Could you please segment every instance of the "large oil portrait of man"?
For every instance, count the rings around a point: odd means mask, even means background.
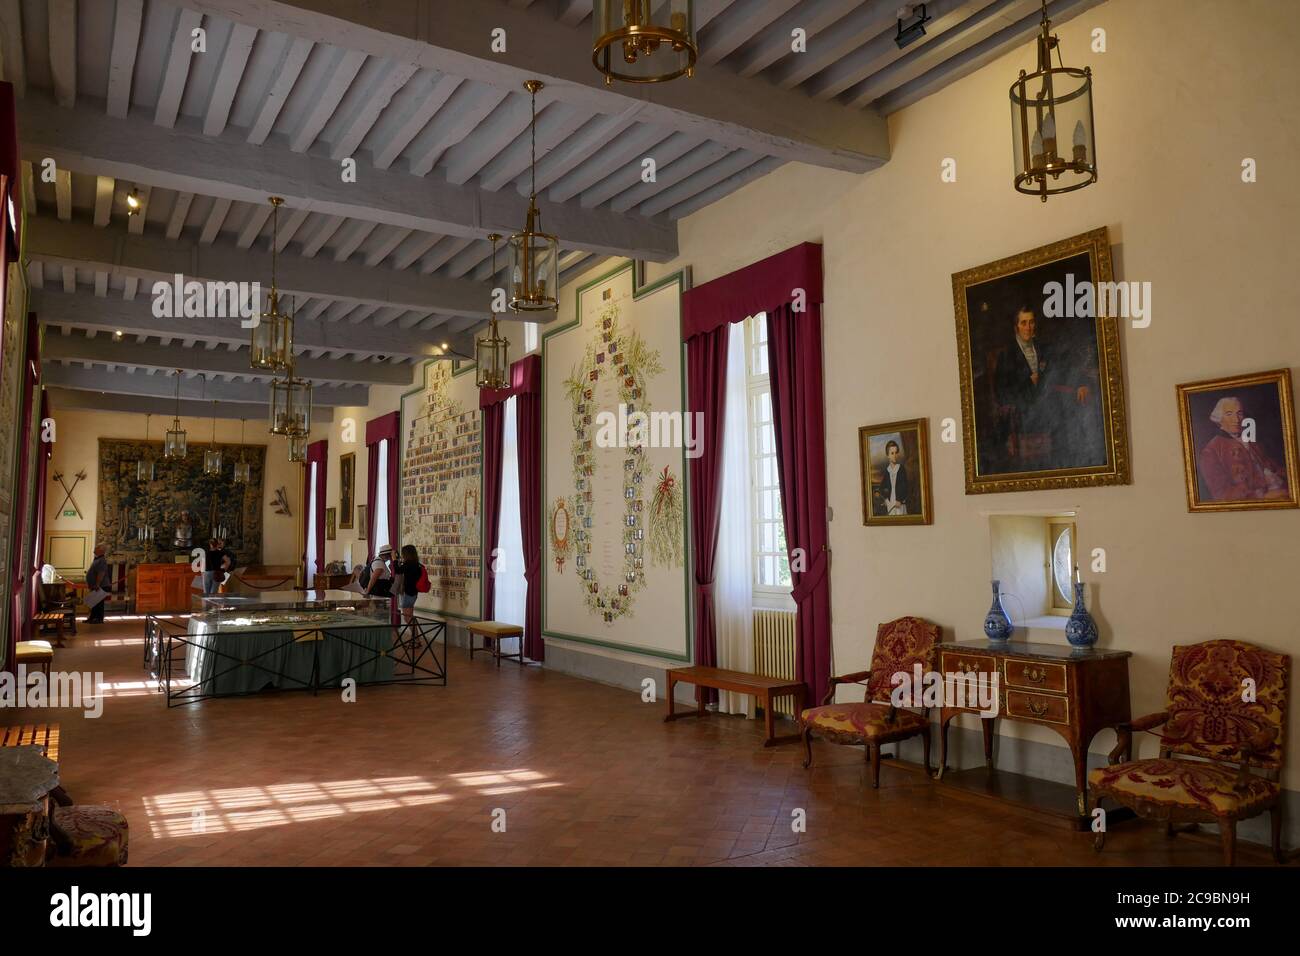
[[[1106,313],[1114,286],[1107,232],[1103,228],[953,275],[962,405],[966,490],[968,494],[1129,483],[1129,456],[1117,318]]]
[[[1189,511],[1253,510],[1298,507],[1297,444],[1290,373],[1288,368],[1235,377],[1177,385]]]

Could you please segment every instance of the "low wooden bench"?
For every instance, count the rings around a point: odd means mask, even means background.
[[[59,754],[60,724],[42,724],[0,727],[0,747],[37,746],[42,748],[46,758],[58,764]]]
[[[525,664],[523,652],[523,627],[494,621],[469,622],[466,626],[469,639],[470,658],[472,661],[475,650],[474,637],[479,634],[484,640],[485,650],[487,645],[490,640],[492,644],[491,650],[498,668],[503,657],[507,659],[516,659],[521,666]],[[501,654],[501,642],[510,639],[518,639],[518,651],[514,654]]]
[[[68,611],[55,611],[37,613],[32,617],[39,633],[47,633],[49,628],[55,628],[55,646],[64,648],[64,629]]]
[[[685,717],[706,715],[701,688],[705,687],[753,696],[758,700],[764,711],[766,735],[764,746],[769,747],[777,743],[796,742],[802,738],[799,733],[777,737],[775,731],[774,698],[792,694],[795,699],[795,714],[800,713],[804,706],[805,688],[802,682],[704,666],[687,666],[667,669],[667,685],[668,712],[665,722]],[[697,707],[695,711],[675,713],[674,687],[679,682],[695,684]]]

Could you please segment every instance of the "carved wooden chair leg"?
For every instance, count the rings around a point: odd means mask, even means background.
[[[873,789],[878,789],[881,760],[880,748],[878,744],[868,743],[867,746],[869,759],[871,768],[872,784]]]
[[[805,758],[802,766],[806,769],[811,766],[812,758],[811,735],[810,728],[805,727],[802,732],[802,738],[805,749]]]
[[[922,733],[923,753],[923,763],[926,774],[929,775],[931,771],[930,762],[931,740],[931,729],[927,726]]]
[[[1281,841],[1283,817],[1283,810],[1281,802],[1270,808],[1271,838],[1271,845],[1273,857],[1276,863],[1282,865],[1286,860]]]
[[[1220,818],[1219,823],[1225,866],[1231,867],[1235,865],[1236,843],[1236,821]]]

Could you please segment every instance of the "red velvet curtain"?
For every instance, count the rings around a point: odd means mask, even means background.
[[[37,461],[35,513],[36,524],[32,584],[32,607],[38,607],[40,572],[44,564],[44,541],[46,514],[46,491],[50,480],[48,476],[48,464],[52,455],[53,443],[42,441],[37,451]],[[50,417],[47,393],[42,389],[40,395],[40,416],[42,423]],[[30,618],[26,624],[24,640],[31,639],[33,625]]]
[[[725,406],[730,323],[725,323],[689,338],[687,345],[687,391],[689,412],[701,414],[703,425],[699,448],[703,454],[690,460],[690,526],[695,579],[694,602],[695,620],[694,661],[698,666],[717,666],[716,629],[713,601],[713,591],[721,512],[722,453],[724,445]],[[704,688],[705,702],[717,702],[717,690]]]
[[[8,300],[6,287],[9,262],[16,259],[19,248],[18,223],[12,220],[9,214],[11,203],[15,209],[22,209],[19,182],[18,139],[16,121],[15,94],[13,84],[0,81],[0,181],[3,185],[0,195],[0,313]],[[0,660],[0,667],[12,671],[17,670],[13,663],[16,642],[20,639],[16,601],[8,608],[3,608],[0,612],[9,616],[10,626],[0,633],[4,645]],[[17,489],[12,489],[14,497],[11,519],[16,519],[21,512]],[[21,524],[16,520],[10,520],[11,535],[21,540]],[[22,578],[15,563],[15,588]],[[17,555],[21,548],[20,544],[11,548],[10,557]],[[20,455],[24,446],[20,445],[17,450]]]
[[[400,412],[395,411],[370,420],[366,423],[367,467],[367,563],[374,559],[375,551],[375,512],[378,490],[379,443],[386,440],[390,443],[387,450],[388,476],[388,515],[389,543],[395,552],[399,545],[399,510],[398,491],[400,483],[400,465],[398,451],[398,434],[400,427]]]
[[[535,662],[544,660],[544,643],[541,631],[541,527],[542,515],[541,482],[541,359],[535,353],[517,361],[511,365],[511,385],[505,389],[480,391],[480,405],[483,414],[484,474],[484,545],[489,562],[489,572],[485,577],[483,616],[491,619],[495,608],[495,581],[490,562],[499,542],[504,432],[504,402],[511,397],[517,397],[516,416],[521,531],[526,588],[524,633],[524,655]]]
[[[710,665],[716,661],[716,637],[712,605],[712,585],[720,512],[720,460],[725,402],[727,325],[759,313],[767,314],[773,407],[786,539],[792,554],[793,595],[797,606],[796,676],[808,686],[811,701],[820,701],[829,682],[831,646],[826,489],[820,309],[822,298],[821,245],[806,242],[686,292],[683,297],[683,338],[686,342],[689,410],[704,412],[703,456],[692,461],[691,494],[692,540],[696,570],[695,664]],[[808,563],[805,572],[794,572],[796,549],[801,549]]]
[[[791,553],[792,595],[797,605],[797,640],[796,677],[810,688],[812,702],[820,702],[828,688],[831,669],[831,639],[826,476],[820,303],[807,303],[807,311],[798,312],[790,302],[767,312],[768,352],[774,426],[786,541]],[[805,555],[804,572],[795,571],[798,553]]]
[[[492,621],[495,608],[495,577],[496,551],[499,539],[504,430],[504,403],[499,401],[482,407],[483,479],[483,502],[481,508],[485,565],[482,594],[482,619]]]
[[[10,552],[12,573],[11,627],[16,640],[29,640],[33,629],[34,600],[36,589],[31,565],[36,549],[35,542],[36,514],[28,508],[29,500],[35,503],[31,484],[39,467],[39,454],[35,469],[32,465],[30,448],[40,437],[33,433],[32,413],[40,397],[40,344],[39,327],[35,313],[27,313],[26,344],[22,389],[20,394],[18,440],[15,450],[17,461],[17,478],[13,491]],[[24,550],[24,541],[30,543],[30,550]]]
[[[308,471],[308,481],[312,482],[310,469],[314,463],[317,467],[314,481],[309,492],[314,496],[315,513],[314,518],[316,544],[314,558],[316,576],[323,573],[325,558],[325,514],[328,455],[328,441],[323,439],[309,445],[307,449],[306,464]],[[303,538],[305,549],[309,538],[308,523],[311,508],[303,507]],[[315,587],[314,578],[306,583],[308,587]],[[301,559],[306,567],[307,555],[305,551]]]

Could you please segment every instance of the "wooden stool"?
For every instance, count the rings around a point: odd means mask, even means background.
[[[49,642],[41,640],[17,642],[16,648],[15,663],[19,665],[27,664],[29,672],[33,665],[39,666],[44,673],[48,681],[53,656],[53,648]]]
[[[475,652],[474,635],[478,634],[484,638],[484,649],[487,649],[487,641],[492,640],[492,651],[499,669],[502,657],[517,660],[520,665],[524,666],[523,651],[523,627],[492,621],[481,621],[467,624],[469,635],[471,661]],[[520,644],[516,654],[504,655],[500,651],[502,639],[516,638]]]
[[[56,634],[55,644],[59,647],[64,647],[64,626],[67,612],[42,612],[34,615],[33,620],[41,633],[46,633],[50,627],[55,628]]]
[[[0,747],[36,746],[42,748],[44,756],[57,764],[59,759],[60,724],[49,724],[21,725],[0,727]]]

